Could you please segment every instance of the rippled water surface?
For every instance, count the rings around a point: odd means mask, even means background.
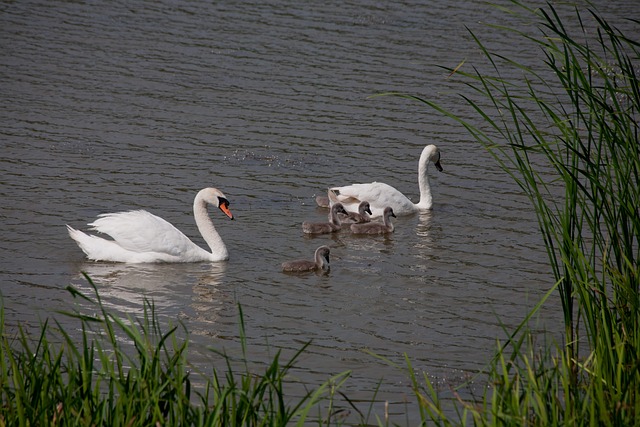
[[[106,304],[125,313],[140,314],[144,297],[153,299],[163,322],[181,320],[190,330],[194,362],[206,367],[220,362],[206,348],[238,348],[238,303],[243,309],[252,360],[267,362],[280,347],[290,354],[311,340],[296,372],[302,381],[318,384],[337,372],[353,370],[345,393],[355,399],[367,399],[383,379],[377,399],[399,404],[392,412],[402,413],[411,394],[405,374],[369,355],[370,351],[402,364],[405,352],[417,370],[424,370],[440,384],[459,383],[485,365],[502,333],[500,321],[513,328],[552,284],[531,206],[521,192],[459,126],[422,105],[401,98],[370,96],[390,90],[425,96],[455,110],[461,103],[442,68],[480,58],[464,26],[486,36],[502,53],[536,60],[537,52],[523,52],[507,40],[491,39],[491,31],[479,22],[495,22],[499,12],[481,2],[416,1],[396,2],[292,2],[277,1],[210,4],[203,2],[87,2],[30,1],[0,3],[0,57],[1,206],[0,278],[7,326],[33,326],[76,303],[65,289],[68,284],[90,292],[82,271],[93,277]],[[234,222],[215,211],[211,215],[230,252],[230,261],[217,264],[125,265],[88,262],[66,232],[65,223],[81,229],[99,213],[144,208],[171,222],[202,246],[190,209],[196,191],[209,185],[222,189],[230,201]],[[347,233],[311,238],[302,235],[302,220],[323,220],[327,213],[313,202],[328,186],[377,180],[389,183],[417,201],[417,158],[428,142],[440,146],[444,173],[429,169],[435,202],[433,212],[397,218],[395,233],[388,237],[354,237]],[[286,275],[278,269],[283,260],[310,257],[321,243],[332,247],[330,275]],[[554,300],[542,312],[537,326],[554,331],[560,319],[559,306]],[[622,15],[634,2],[615,2],[609,13]]]

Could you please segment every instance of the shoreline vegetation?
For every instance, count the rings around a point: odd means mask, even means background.
[[[508,12],[536,22],[540,34],[530,35],[515,28],[493,26],[495,30],[542,52],[545,60],[535,66],[521,64],[490,50],[475,33],[470,33],[491,69],[481,72],[464,64],[448,71],[450,81],[458,85],[462,101],[476,117],[477,123],[450,112],[431,100],[410,94],[389,93],[376,96],[400,96],[420,103],[456,121],[482,144],[529,198],[536,213],[555,281],[543,298],[515,331],[507,331],[486,371],[479,374],[488,386],[474,401],[442,399],[428,375],[418,376],[407,354],[405,367],[423,425],[541,426],[556,425],[637,425],[640,418],[640,122],[639,42],[620,32],[594,11],[574,11],[578,24],[577,34],[569,33],[553,5],[534,10],[515,0]],[[62,313],[80,321],[79,341],[54,320],[45,320],[37,337],[4,327],[4,307],[0,304],[0,425],[99,425],[120,426],[199,425],[215,426],[336,425],[347,424],[333,405],[337,397],[351,403],[340,389],[351,373],[340,373],[296,399],[286,394],[287,375],[310,344],[305,344],[288,361],[278,352],[262,373],[237,369],[237,363],[221,352],[227,369],[208,374],[192,371],[188,361],[188,340],[179,337],[182,327],[175,324],[165,331],[159,323],[152,303],[146,301],[142,318],[123,319],[106,310],[90,277],[86,277],[96,293],[92,298],[68,287],[72,295],[94,306],[96,314]],[[528,328],[528,322],[540,306],[557,302],[564,315],[564,332],[559,342],[539,342],[539,336]],[[362,413],[352,404],[360,425],[390,425],[386,414]],[[506,68],[519,70],[517,80],[504,78]],[[240,337],[245,337],[240,307]],[[638,28],[640,21],[629,19]]]
[[[279,351],[261,373],[249,369],[242,311],[240,306],[240,332],[244,372],[237,369],[237,360],[223,352],[215,352],[222,357],[225,370],[213,370],[211,375],[194,371],[188,360],[188,338],[179,338],[181,325],[170,325],[166,332],[160,324],[152,302],[145,300],[143,317],[122,319],[106,309],[92,280],[84,275],[95,293],[92,298],[71,287],[67,288],[71,295],[90,305],[95,311],[90,315],[74,312],[60,313],[80,321],[80,342],[56,322],[52,325],[45,321],[38,337],[29,336],[21,327],[17,333],[9,334],[4,329],[4,306],[0,306],[0,329],[2,357],[0,361],[1,398],[0,425],[130,426],[189,425],[197,426],[280,425],[305,424],[319,403],[327,400],[348,377],[348,372],[336,375],[314,390],[309,391],[296,402],[285,394],[286,377],[296,361],[310,344],[305,344],[287,361],[283,361]]]

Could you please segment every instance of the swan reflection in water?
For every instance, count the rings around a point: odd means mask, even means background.
[[[430,236],[431,224],[433,213],[432,211],[424,211],[419,213],[418,220],[415,230],[418,237],[425,238],[432,242],[432,237]],[[424,241],[420,239],[419,243],[424,243]]]
[[[210,324],[216,322],[223,306],[228,303],[229,297],[222,292],[220,286],[224,279],[227,263],[147,264],[95,263],[86,262],[79,266],[79,271],[85,272],[95,285],[105,308],[123,315],[142,316],[144,312],[144,300],[152,302],[159,317],[177,320],[186,320]],[[83,276],[79,275],[72,285],[81,292],[93,299],[94,291]]]

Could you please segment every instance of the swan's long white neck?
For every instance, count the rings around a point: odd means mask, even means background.
[[[420,209],[431,209],[433,202],[431,190],[427,171],[432,150],[427,146],[422,152],[419,160],[418,173],[418,182],[420,193],[420,201],[416,206]]]
[[[226,259],[228,256],[228,251],[222,239],[216,230],[207,210],[207,202],[202,190],[196,195],[193,208],[195,221],[198,229],[211,250],[212,260],[217,260]]]

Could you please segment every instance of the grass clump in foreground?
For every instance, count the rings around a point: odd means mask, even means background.
[[[178,339],[178,325],[163,332],[151,303],[146,302],[143,319],[123,319],[106,310],[91,280],[87,277],[95,292],[95,299],[86,296],[71,288],[72,294],[93,304],[97,311],[96,315],[65,313],[79,320],[81,325],[80,344],[56,322],[56,327],[44,322],[38,337],[30,337],[22,328],[12,336],[5,330],[3,305],[0,306],[0,426],[79,426],[161,426],[193,425],[198,426],[280,426],[311,423],[310,415],[317,417],[323,403],[328,405],[330,414],[333,395],[349,376],[349,371],[338,375],[293,402],[285,394],[285,379],[297,358],[308,345],[303,346],[288,362],[281,362],[279,351],[262,373],[257,374],[250,371],[245,357],[245,371],[238,373],[232,367],[232,359],[222,353],[226,371],[220,376],[214,367],[212,378],[194,377],[187,364],[187,340]],[[240,310],[242,347],[245,351],[244,328]],[[332,421],[330,415],[324,421]]]
[[[514,0],[512,13],[536,20],[540,34],[531,36],[519,28],[493,27],[523,49],[537,49],[545,55],[542,70],[516,61],[490,50],[475,34],[471,33],[489,66],[489,72],[463,72],[461,66],[450,71],[450,79],[462,79],[463,101],[480,120],[478,126],[432,101],[406,94],[392,94],[420,101],[462,124],[492,155],[528,196],[535,210],[556,283],[546,295],[558,295],[564,318],[563,343],[538,348],[525,322],[500,349],[489,371],[489,389],[478,402],[461,402],[458,422],[445,415],[436,393],[425,376],[426,388],[414,378],[414,387],[423,410],[423,418],[444,425],[472,422],[477,425],[639,425],[640,419],[640,142],[639,137],[640,87],[637,68],[640,58],[640,44],[609,24],[597,12],[575,13],[578,34],[571,34],[552,5],[535,11]],[[638,35],[638,20],[630,20],[634,36]]]

